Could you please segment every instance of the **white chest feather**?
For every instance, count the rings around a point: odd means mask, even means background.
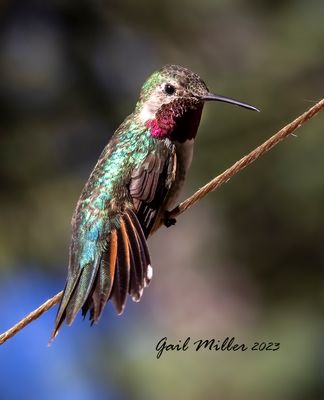
[[[144,125],[147,121],[154,119],[156,110],[155,109],[152,104],[146,103],[143,107],[139,115],[141,121]]]

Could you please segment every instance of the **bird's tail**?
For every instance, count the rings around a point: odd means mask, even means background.
[[[91,323],[97,323],[108,300],[112,300],[119,315],[122,313],[129,293],[134,301],[140,300],[144,287],[148,285],[152,277],[152,270],[149,253],[144,235],[138,219],[129,207],[120,218],[119,227],[111,230],[103,247],[98,252],[98,258],[92,263],[87,264],[82,268],[70,268],[62,299],[57,314],[54,329],[51,336],[50,342],[54,340],[64,320],[71,325],[81,307],[83,317],[89,310]]]

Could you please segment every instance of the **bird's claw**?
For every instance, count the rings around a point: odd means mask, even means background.
[[[166,211],[164,215],[164,217],[163,221],[164,225],[168,228],[176,224],[177,220],[175,219],[177,218],[171,217],[171,213],[168,211]]]

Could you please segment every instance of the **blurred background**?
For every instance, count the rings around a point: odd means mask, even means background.
[[[80,192],[101,151],[116,128],[133,109],[141,86],[146,77],[166,63],[175,63],[189,67],[203,77],[212,91],[251,103],[263,111],[259,114],[220,103],[206,105],[196,143],[195,156],[183,199],[263,141],[281,127],[323,97],[324,2],[320,0],[208,0],[150,1],[146,0],[76,1],[3,1],[0,5],[0,328],[3,332],[26,314],[63,288],[66,276],[71,217]],[[171,399],[240,399],[289,400],[322,399],[324,395],[323,273],[324,269],[324,115],[319,115],[261,159],[180,217],[175,227],[161,230],[149,240],[154,266],[154,279],[138,305],[129,301],[124,314],[118,318],[109,304],[98,326],[91,328],[80,316],[71,328],[64,327],[54,344],[48,349],[47,342],[54,323],[56,306],[0,348],[0,391],[2,399]],[[281,342],[278,352],[230,352],[194,351],[166,353],[157,361],[155,346],[164,335],[173,344],[190,336],[193,340],[234,336],[238,343]]]

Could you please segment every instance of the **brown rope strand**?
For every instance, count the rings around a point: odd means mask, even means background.
[[[0,335],[0,345],[1,345],[16,334],[30,323],[38,318],[61,300],[63,294],[63,290],[48,300],[35,310],[30,313],[7,331]]]

